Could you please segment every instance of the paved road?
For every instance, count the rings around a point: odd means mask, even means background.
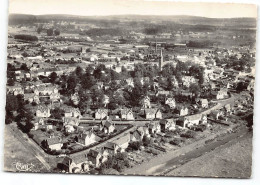
[[[107,141],[101,143],[95,146],[85,150],[72,154],[69,155],[74,157],[88,153],[90,149],[94,149],[103,147],[103,145],[104,147],[106,143],[111,142],[118,139],[119,138],[125,135],[131,131],[133,131],[137,128],[134,126],[126,130],[120,134],[107,140]]]

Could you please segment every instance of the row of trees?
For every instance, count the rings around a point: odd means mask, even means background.
[[[51,36],[55,35],[56,36],[60,35],[60,30],[58,29],[50,28],[46,30],[47,36]],[[41,25],[36,29],[38,30],[36,30],[39,35],[44,29],[42,25]]]
[[[9,124],[15,121],[22,131],[26,133],[30,133],[28,132],[33,128],[32,119],[33,121],[33,116],[32,112],[25,107],[24,98],[23,100],[23,95],[18,95],[16,96],[8,94],[6,97],[6,111],[5,124]]]

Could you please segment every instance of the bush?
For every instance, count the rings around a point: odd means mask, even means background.
[[[137,141],[136,142],[132,142],[128,144],[130,145],[128,147],[131,149],[135,150],[139,150],[142,144],[141,142]]]
[[[182,139],[178,139],[176,138],[174,139],[169,142],[170,144],[180,146],[180,144],[184,141]]]
[[[195,136],[195,132],[194,132],[190,130],[186,131],[186,132],[181,134],[180,136],[182,137],[189,138],[194,138]]]
[[[146,136],[144,136],[143,139],[143,144],[144,146],[148,146],[152,143],[151,140],[152,139],[150,139]]]
[[[30,35],[21,34],[19,35],[15,35],[14,38],[17,39],[29,41],[38,41],[38,37]]]

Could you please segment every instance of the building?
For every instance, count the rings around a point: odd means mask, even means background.
[[[134,114],[132,110],[133,109],[129,109],[128,108],[124,109],[121,109],[120,111],[121,119],[124,120],[134,120],[135,118],[134,119]]]
[[[50,115],[50,108],[45,105],[39,105],[37,108],[36,112],[36,116],[39,117],[46,118],[50,117],[51,113]]]
[[[166,97],[165,102],[166,105],[170,105],[168,106],[172,109],[176,107],[176,103],[174,98]]]
[[[63,159],[62,164],[62,168],[67,172],[71,173],[75,173],[88,172],[89,170],[89,165],[90,165],[87,157],[86,154],[80,154],[82,155],[74,156],[67,156]]]
[[[164,119],[160,121],[160,125],[161,129],[162,132],[171,131],[175,130],[176,128],[176,121],[172,119]]]
[[[63,117],[63,126],[70,125],[74,126],[78,126],[79,124],[79,119],[75,117]]]
[[[149,96],[145,96],[142,101],[143,108],[151,108],[151,105]]]
[[[99,167],[102,163],[101,164],[102,160],[102,155],[100,151],[95,150],[91,149],[87,155],[87,157],[90,163],[96,167]]]
[[[102,130],[105,132],[103,133],[109,134],[113,132],[114,132],[115,128],[115,125],[112,121],[108,120],[104,120],[106,121],[102,121],[100,125],[100,130]]]
[[[148,125],[147,123],[148,130],[149,128],[149,133],[151,134],[155,134],[161,132],[161,128],[160,121],[151,121]]]
[[[82,117],[81,114],[80,110],[77,108],[66,108],[64,111],[64,116],[66,117],[70,117],[81,118]]]
[[[94,132],[89,131],[85,133],[80,135],[78,138],[78,143],[80,143],[85,146],[88,146],[101,140],[102,139],[93,133]]]
[[[144,113],[145,111],[145,119],[151,120],[154,119],[162,119],[162,114],[160,110],[158,109],[153,109],[149,108],[151,109],[145,109]]]
[[[63,145],[58,137],[52,137],[54,138],[49,138],[45,140],[45,144],[46,148],[50,149],[51,150],[61,150],[61,148]]]
[[[108,110],[106,109],[98,109],[95,113],[95,119],[101,119],[99,120],[105,119],[108,115]]]

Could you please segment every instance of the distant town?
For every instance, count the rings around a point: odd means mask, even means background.
[[[212,24],[207,25],[179,23],[144,17],[134,21],[129,18],[87,19],[55,15],[47,17],[23,15],[10,15],[8,33],[7,78],[6,113],[5,121],[9,134],[22,144],[28,154],[21,152],[19,159],[38,160],[38,172],[102,174],[151,175],[166,175],[174,167],[158,166],[167,162],[171,159],[191,152],[199,156],[234,138],[252,131],[255,75],[255,33],[254,26],[243,27],[231,25],[223,26]],[[184,164],[178,160],[174,168]],[[11,160],[4,163],[11,168]],[[15,153],[9,149],[9,155]],[[192,158],[185,157],[186,162]]]

